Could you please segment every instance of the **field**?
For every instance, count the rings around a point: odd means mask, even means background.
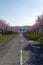
[[[24,36],[29,39],[32,40],[36,41],[40,44],[43,44],[43,32],[32,32],[30,33],[25,33]]]

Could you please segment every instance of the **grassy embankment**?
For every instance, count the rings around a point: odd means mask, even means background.
[[[29,33],[25,33],[24,36],[29,39],[36,41],[40,44],[43,44],[43,32],[33,32]]]
[[[3,35],[1,33],[0,35],[0,45],[2,45],[6,43],[15,38],[18,34],[19,33],[14,33],[16,34],[10,34],[1,36]]]

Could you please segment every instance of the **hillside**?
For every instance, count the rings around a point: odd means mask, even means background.
[[[30,26],[13,26],[13,29],[20,30],[25,30]]]

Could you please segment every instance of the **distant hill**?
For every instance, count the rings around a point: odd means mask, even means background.
[[[20,30],[25,30],[30,26],[13,26],[13,29]]]

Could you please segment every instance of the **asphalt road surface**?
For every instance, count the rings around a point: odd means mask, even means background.
[[[36,42],[29,40],[26,39],[26,37],[25,39],[21,33],[20,35],[8,43],[2,46],[0,46],[0,65],[43,65],[43,45],[40,46],[39,44],[36,44]]]
[[[20,51],[22,48],[22,63],[25,64],[25,63],[28,59],[28,56],[29,58],[31,53],[29,52],[30,53],[23,51],[23,47],[27,44],[29,44],[29,41],[28,41],[24,38],[22,34],[20,34],[20,35],[5,45],[1,46],[0,47],[0,65],[20,65]]]

